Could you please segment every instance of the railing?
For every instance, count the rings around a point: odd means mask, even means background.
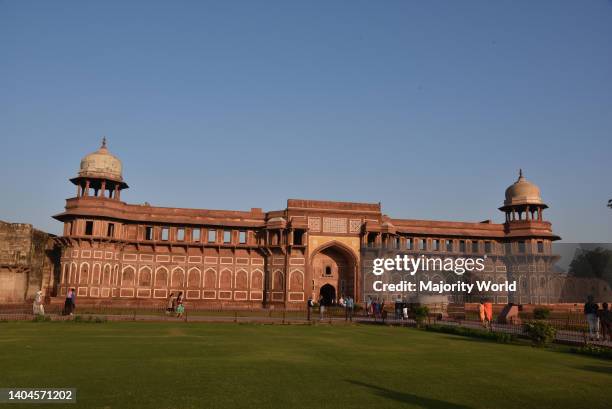
[[[320,323],[339,324],[350,320],[345,308],[338,306],[330,306],[321,311],[319,307],[312,307],[309,315],[307,310],[292,310],[280,308],[259,308],[231,309],[219,307],[195,306],[187,306],[185,313],[179,316],[175,311],[168,312],[164,306],[145,304],[128,307],[118,307],[109,303],[92,306],[77,306],[72,316],[64,314],[63,305],[55,304],[45,305],[45,314],[53,320],[68,320],[78,315],[83,319],[102,317],[111,321],[175,321],[198,322],[247,322],[270,323]],[[477,312],[465,311],[453,312],[450,307],[447,314],[439,313],[433,304],[425,323],[472,328],[511,334],[519,336],[527,336],[522,324],[534,318],[528,314],[521,315],[522,323],[497,323],[495,319],[489,324],[485,325],[480,322]],[[608,340],[590,340],[588,324],[584,316],[575,312],[555,314],[550,318],[542,320],[550,324],[557,330],[556,341],[562,343],[583,344],[592,343],[603,346],[612,347],[612,342]],[[351,322],[409,326],[416,326],[415,316],[410,312],[407,318],[391,304],[386,307],[384,312],[374,315],[357,306],[352,313]],[[31,304],[0,305],[0,320],[31,320],[33,316]]]

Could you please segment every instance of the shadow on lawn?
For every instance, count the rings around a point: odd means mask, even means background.
[[[590,366],[586,366],[576,367],[579,369],[596,372],[612,375],[612,366],[596,366],[588,365]]]
[[[472,409],[471,407],[463,405],[451,403],[449,402],[436,399],[421,397],[413,394],[395,391],[374,385],[353,380],[347,380],[348,383],[372,389],[375,394],[382,397],[417,406],[426,409]]]

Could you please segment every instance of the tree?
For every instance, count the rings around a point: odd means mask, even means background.
[[[569,266],[569,274],[575,277],[590,278],[598,278],[604,280],[612,285],[612,250],[605,249],[601,247],[590,250],[581,250],[577,252]]]

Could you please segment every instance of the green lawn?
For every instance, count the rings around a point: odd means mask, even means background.
[[[609,408],[612,382],[612,362],[525,346],[505,345],[413,329],[376,326],[326,326],[172,323],[19,323],[0,323],[0,387],[76,387],[78,404],[65,407],[106,408],[329,408],[428,408],[466,409],[471,408]],[[36,407],[32,405],[0,405],[4,407]],[[40,405],[55,408],[62,405]]]

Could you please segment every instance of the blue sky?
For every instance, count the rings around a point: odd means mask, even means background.
[[[64,200],[76,191],[67,179],[76,174],[81,157],[98,148],[102,134],[108,136],[110,149],[124,161],[124,177],[131,187],[122,197],[129,202],[179,207],[280,210],[289,198],[382,202],[384,212],[394,217],[469,221],[504,220],[499,208],[505,188],[514,181],[521,166],[528,179],[539,185],[550,208],[545,214],[564,241],[612,241],[612,211],[604,205],[612,196],[612,1],[403,1],[292,1],[162,2],[0,1],[0,131],[2,158],[0,165],[0,219],[30,223],[57,234],[61,226],[49,217],[63,210]]]

